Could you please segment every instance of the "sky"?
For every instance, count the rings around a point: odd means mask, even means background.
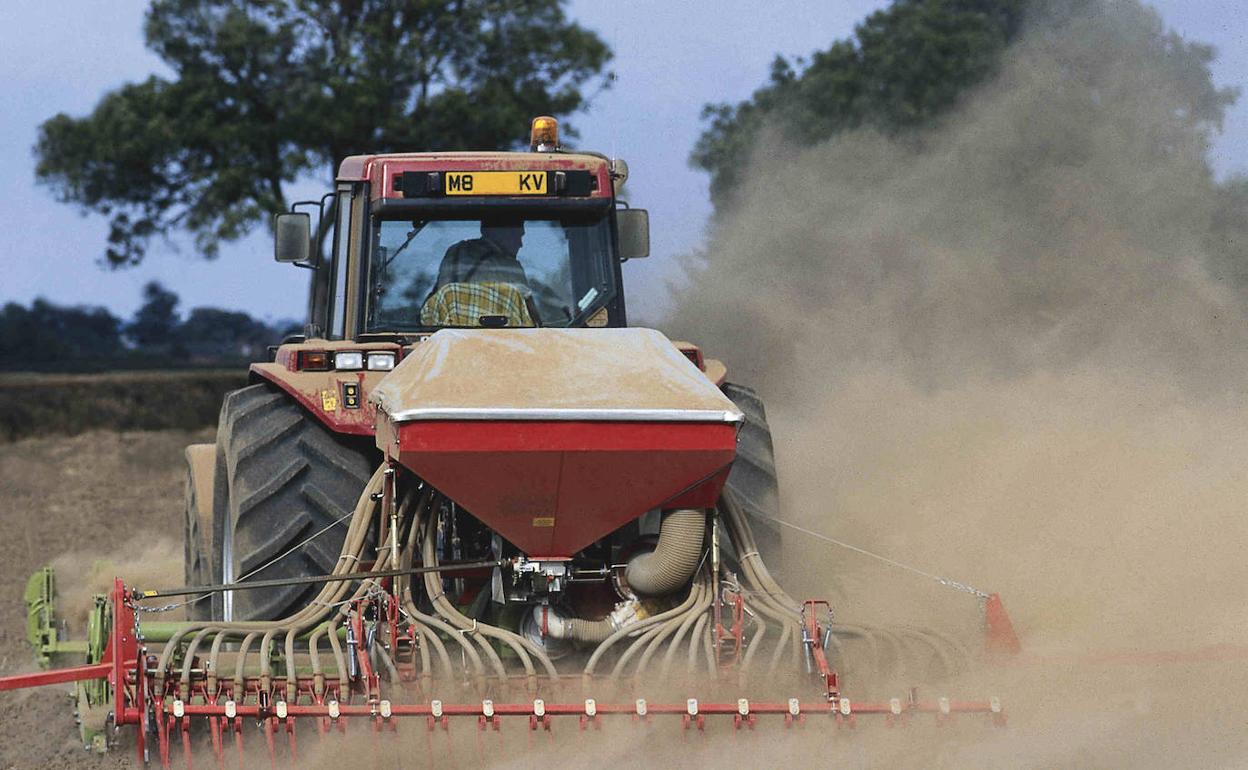
[[[205,305],[243,310],[268,319],[303,318],[307,272],[272,262],[270,237],[263,226],[244,240],[224,246],[216,262],[200,259],[184,239],[151,244],[147,260],[137,268],[110,270],[100,265],[107,229],[105,218],[56,201],[50,189],[35,184],[32,149],[40,122],[59,112],[82,116],[111,88],[168,71],[143,45],[141,27],[147,0],[63,0],[54,4],[0,2],[0,201],[0,230],[7,235],[0,271],[0,302],[28,302],[38,296],[63,304],[100,304],[125,317],[139,307],[143,285],[157,279],[182,297],[182,310]],[[698,114],[707,102],[740,101],[765,82],[774,55],[804,56],[850,34],[855,23],[887,2],[880,0],[823,0],[759,3],[755,0],[631,0],[627,2],[571,0],[568,15],[601,35],[615,51],[613,87],[596,95],[588,110],[570,119],[580,133],[579,145],[626,159],[631,167],[627,198],[651,213],[652,257],[624,265],[628,299],[634,318],[654,318],[669,299],[664,287],[672,280],[676,256],[700,246],[710,211],[706,174],[688,167],[688,155],[702,128]],[[1219,86],[1248,85],[1248,11],[1241,0],[1152,0],[1167,24],[1185,37],[1215,45],[1220,55],[1212,70]],[[1220,176],[1248,172],[1248,94],[1231,110],[1210,158]],[[314,187],[299,187],[306,197],[316,197]]]

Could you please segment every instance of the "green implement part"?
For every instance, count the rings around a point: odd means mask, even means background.
[[[57,656],[84,656],[88,654],[88,643],[83,641],[68,641],[64,639],[56,618],[55,607],[56,590],[54,570],[50,567],[43,567],[35,572],[28,581],[24,596],[27,607],[27,640],[34,647],[36,658],[41,668],[47,669],[52,666]]]
[[[24,596],[27,606],[27,640],[33,646],[36,658],[41,668],[98,663],[103,659],[111,627],[111,616],[107,599],[104,595],[96,595],[87,619],[85,641],[70,641],[65,638],[67,628],[56,618],[56,577],[52,567],[43,567],[35,572],[28,580]],[[98,753],[106,752],[108,738],[107,725],[112,704],[107,679],[74,682],[75,718],[79,725],[80,737],[85,746]]]

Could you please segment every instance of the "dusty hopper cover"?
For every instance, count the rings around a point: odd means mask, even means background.
[[[744,416],[665,336],[651,329],[592,329],[441,330],[419,344],[374,391],[370,399],[379,407],[378,446],[532,556],[569,556],[653,507],[708,507],[714,504],[735,452],[736,427]]]

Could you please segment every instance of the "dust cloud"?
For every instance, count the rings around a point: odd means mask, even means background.
[[[1024,656],[939,685],[951,696],[1002,696],[1011,726],[999,731],[968,717],[945,729],[917,723],[901,731],[863,724],[853,731],[767,727],[740,737],[725,729],[685,736],[678,727],[607,724],[601,734],[564,727],[553,743],[518,726],[481,737],[471,725],[449,735],[400,735],[350,749],[379,767],[427,756],[446,766],[530,767],[539,762],[615,767],[816,764],[856,767],[1076,767],[1243,766],[1248,760],[1242,717],[1248,707],[1248,531],[1247,416],[1242,379],[1248,368],[1248,327],[1243,293],[1212,278],[1212,226],[1219,204],[1205,159],[1208,126],[1191,116],[1190,76],[1154,44],[1158,21],[1132,2],[1098,5],[1081,16],[1037,21],[994,78],[934,132],[900,139],[858,132],[803,150],[763,136],[735,208],[716,225],[665,330],[727,361],[731,379],[758,387],[769,402],[786,519],[1002,596],[1024,643]],[[786,536],[786,575],[797,577],[792,594],[831,597],[846,621],[919,623],[976,630],[976,599],[849,552]],[[337,767],[343,752],[328,747],[309,766]]]
[[[1192,75],[1167,46],[1157,17],[1134,2],[1094,4],[1072,16],[1037,19],[991,83],[980,89],[935,131],[900,139],[860,131],[805,149],[763,135],[733,209],[715,224],[704,253],[689,260],[690,285],[668,328],[728,362],[730,379],[756,385],[768,400],[787,519],[930,571],[1002,594],[1027,651],[1023,661],[976,676],[998,690],[1014,713],[1010,733],[918,754],[928,766],[1054,766],[1243,765],[1248,759],[1242,724],[1248,665],[1247,411],[1248,331],[1244,291],[1215,278],[1218,196],[1206,159],[1210,126],[1198,113]],[[786,559],[820,575],[794,592],[833,591],[843,618],[857,620],[964,620],[972,598],[843,550],[788,537]]]
[[[107,554],[95,552],[71,551],[60,553],[52,559],[50,565],[56,573],[58,614],[70,622],[73,629],[85,629],[87,616],[94,605],[94,596],[111,593],[116,576],[122,576],[129,587],[158,588],[183,585],[184,581],[182,546],[166,537],[157,537],[136,550],[133,544],[128,544],[125,549]],[[185,614],[180,610],[166,620],[182,620]]]
[[[995,731],[967,718],[948,728],[783,731],[774,726],[750,735],[684,735],[677,729],[609,723],[599,735],[564,726],[555,740],[509,723],[503,735],[479,735],[472,723],[446,736],[413,723],[394,735],[352,734],[301,754],[305,767],[407,767],[428,757],[447,767],[602,766],[839,764],[854,767],[1065,767],[1242,766],[1247,765],[1248,521],[1248,421],[1243,384],[1248,365],[1247,295],[1211,273],[1218,201],[1205,157],[1209,127],[1191,112],[1191,77],[1155,43],[1159,22],[1133,2],[1099,4],[1078,17],[1041,21],[1012,49],[999,75],[931,133],[899,139],[858,132],[803,150],[764,135],[733,211],[716,224],[703,256],[690,261],[690,285],[665,329],[727,361],[731,379],[759,387],[769,403],[787,519],[915,566],[1002,594],[1024,644],[1024,656],[945,685],[951,695],[1002,695],[1011,727]],[[829,593],[845,620],[974,624],[974,598],[848,552],[789,537],[787,558],[818,578],[793,587],[796,595]]]

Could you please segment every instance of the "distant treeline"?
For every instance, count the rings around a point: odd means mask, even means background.
[[[27,306],[9,302],[0,309],[0,371],[80,372],[181,367],[225,367],[265,358],[268,346],[279,343],[284,336],[301,331],[297,321],[267,323],[242,312],[209,307],[192,308],[183,318],[178,312],[179,297],[155,281],[144,288],[144,303],[130,320],[124,320],[100,306],[60,306],[39,298]]]

